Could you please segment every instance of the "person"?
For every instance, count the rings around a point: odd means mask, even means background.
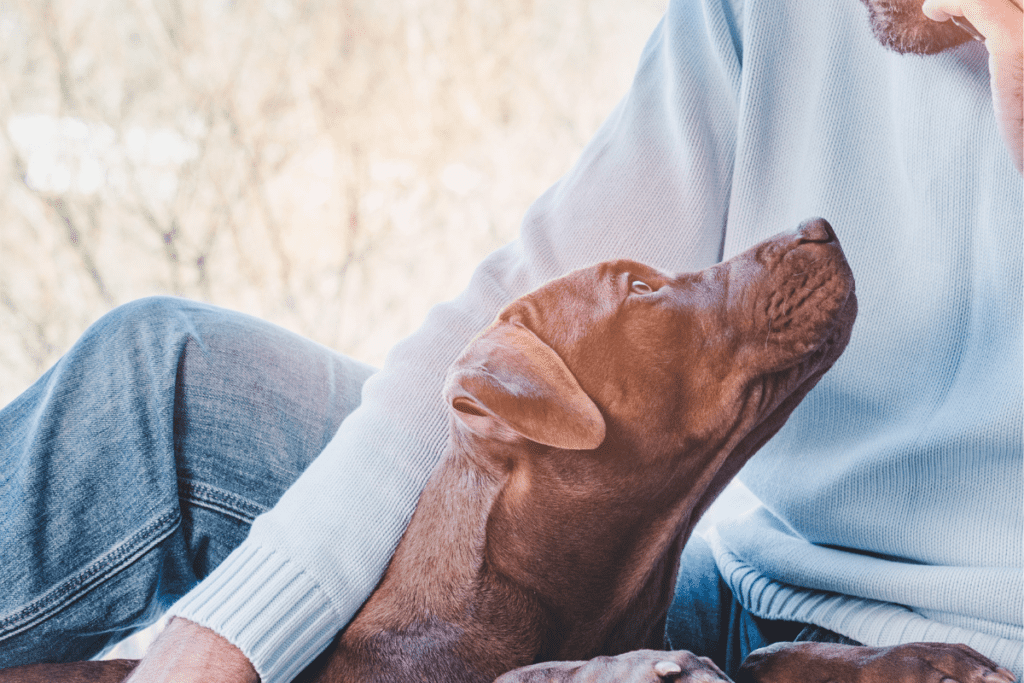
[[[801,628],[875,646],[920,640],[964,642],[1021,676],[1022,425],[1021,16],[1013,0],[926,0],[873,0],[818,3],[795,0],[673,0],[641,56],[633,85],[570,171],[529,208],[519,239],[485,259],[463,295],[432,310],[420,330],[395,347],[379,372],[254,319],[179,299],[148,299],[121,307],[98,321],[54,368],[0,414],[2,460],[0,536],[0,665],[87,658],[168,608],[173,617],[130,681],[288,681],[319,653],[374,589],[444,443],[447,423],[439,389],[447,364],[504,303],[555,276],[601,260],[626,257],[675,271],[703,268],[816,214],[834,225],[857,279],[860,312],[848,350],[781,430],[739,475],[762,505],[687,545],[669,624],[670,642],[733,666],[751,649]],[[947,19],[964,16],[986,39],[976,43]]]

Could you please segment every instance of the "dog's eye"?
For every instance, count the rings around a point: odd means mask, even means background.
[[[644,294],[651,293],[653,290],[649,285],[642,281],[638,280],[633,280],[630,286],[631,292],[637,294]]]

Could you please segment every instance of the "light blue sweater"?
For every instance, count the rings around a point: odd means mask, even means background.
[[[564,272],[602,260],[628,257],[673,270],[699,269],[816,214],[832,221],[857,278],[860,315],[846,354],[740,476],[766,505],[711,534],[721,569],[746,607],[763,616],[816,623],[872,645],[919,640],[965,641],[1021,676],[1022,601],[1022,184],[994,127],[984,46],[973,42],[937,57],[898,56],[877,45],[858,0],[677,0],[644,50],[633,87],[567,175],[528,210],[520,239],[485,259],[462,296],[433,310],[419,332],[395,347],[382,370],[365,387],[363,405],[347,419],[325,451],[223,565],[170,610],[225,634],[252,660],[266,683],[290,680],[346,624],[377,582],[446,441],[447,417],[440,396],[444,370],[470,338],[509,300]]]

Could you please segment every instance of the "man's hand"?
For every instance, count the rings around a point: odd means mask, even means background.
[[[213,631],[182,618],[173,618],[150,647],[145,656],[125,683],[258,683],[260,679],[255,669],[239,649]]]
[[[1022,27],[1024,23],[1024,14],[1015,5],[1022,0],[925,0],[922,9],[926,16],[935,21],[946,21],[952,16],[963,16],[985,37],[985,45],[989,53],[989,68],[992,95],[998,126],[1018,171],[1024,174],[1024,87],[1021,82],[1024,69],[1022,61]]]

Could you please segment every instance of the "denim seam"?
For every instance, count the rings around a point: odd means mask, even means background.
[[[179,476],[179,493],[180,497],[198,506],[221,513],[250,525],[256,517],[266,511],[267,508],[235,494],[213,486]]]
[[[180,525],[180,515],[178,509],[172,509],[156,518],[105,555],[95,560],[83,570],[18,611],[0,620],[0,642],[17,635],[63,609],[109,578],[121,571],[169,536]]]

